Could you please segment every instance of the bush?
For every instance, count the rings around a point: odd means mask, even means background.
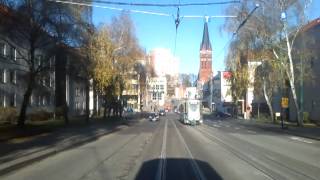
[[[29,119],[32,121],[44,121],[48,120],[53,117],[53,113],[51,112],[49,112],[45,110],[40,110],[33,112],[28,115]]]
[[[17,111],[16,108],[12,107],[0,107],[0,122],[3,123],[7,123],[14,124],[16,122],[18,114],[17,115]]]
[[[303,122],[306,123],[310,123],[309,114],[308,112],[303,112]]]
[[[56,107],[55,111],[56,117],[63,117],[64,115],[65,108],[62,106],[58,106],[60,107]]]

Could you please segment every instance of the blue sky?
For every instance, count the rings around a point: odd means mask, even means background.
[[[184,73],[192,73],[197,74],[199,69],[199,48],[202,38],[204,19],[182,19],[181,23],[178,30],[176,49],[174,53],[175,39],[175,29],[174,18],[170,17],[151,15],[131,13],[131,16],[134,22],[136,30],[136,34],[139,40],[140,44],[147,52],[154,48],[169,48],[176,56],[180,58],[180,67],[179,72]],[[224,59],[227,49],[226,45],[232,36],[223,31],[222,26],[225,20],[221,18],[210,19],[209,25],[208,23],[211,44],[213,49],[213,69],[214,73],[225,68]],[[180,8],[180,15],[226,15],[224,12],[226,5],[217,5],[213,6],[183,7]],[[93,21],[95,25],[102,23],[109,23],[112,17],[120,14],[122,12],[112,10],[97,8],[93,8]],[[131,7],[121,6],[126,9],[144,10],[172,14],[176,13],[176,8]],[[309,15],[310,19],[319,17],[320,1],[313,1]],[[141,0],[137,2],[156,3],[178,3],[178,1],[166,0],[159,1],[151,0]],[[213,2],[209,0],[201,0],[201,2]],[[133,2],[135,1],[121,0],[125,2]],[[188,2],[182,0],[181,3]]]

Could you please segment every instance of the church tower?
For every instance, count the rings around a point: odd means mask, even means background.
[[[202,41],[200,47],[200,67],[198,81],[199,83],[204,84],[209,81],[212,75],[212,49],[209,37],[208,27],[207,20],[204,25],[203,36]]]

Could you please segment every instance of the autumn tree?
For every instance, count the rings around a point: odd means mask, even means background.
[[[105,110],[104,115],[105,117],[108,109],[108,116],[112,108],[114,114],[121,116],[123,109],[123,92],[127,86],[131,74],[134,69],[134,65],[136,61],[141,55],[141,51],[135,36],[133,23],[128,14],[123,13],[118,17],[114,17],[109,25],[105,24],[100,26],[95,34],[92,43],[91,41],[92,54],[91,54],[94,61],[93,74],[94,79],[97,84],[100,91],[104,97],[105,102],[104,105]]]

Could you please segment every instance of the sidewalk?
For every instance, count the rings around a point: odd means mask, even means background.
[[[237,119],[235,121],[241,124],[254,127],[266,131],[270,131],[280,133],[284,133],[297,136],[311,139],[320,141],[320,127],[314,126],[316,127],[299,127],[292,125],[288,124],[284,124],[286,128],[282,129],[281,126],[281,124],[276,124],[264,122],[261,122],[254,120]]]
[[[138,122],[143,119],[132,119],[125,121],[121,121],[109,123],[91,123],[86,126],[78,127],[67,127],[59,129],[50,133],[41,134],[37,136],[28,137],[24,138],[17,138],[6,141],[0,142],[0,176],[22,167],[50,156],[65,150],[76,147],[89,142],[96,140],[100,137],[110,133],[118,131]]]

